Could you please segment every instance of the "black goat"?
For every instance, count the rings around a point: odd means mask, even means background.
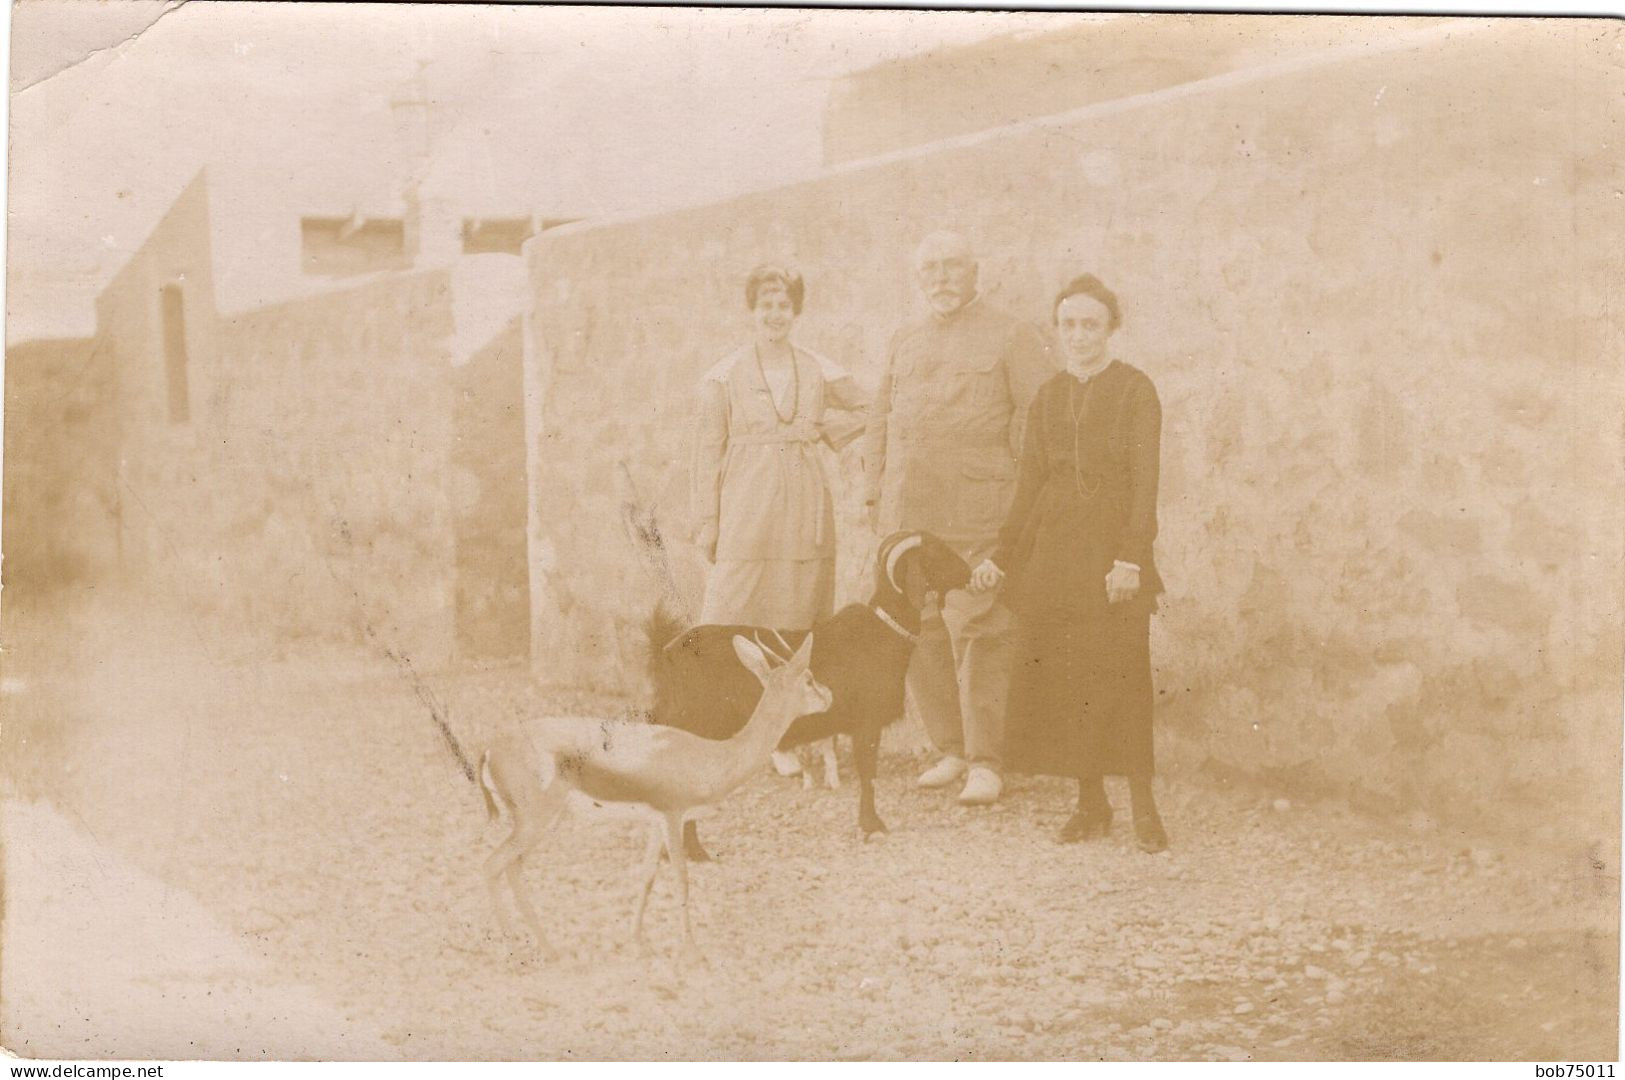
[[[859,825],[865,836],[887,830],[875,810],[873,785],[882,728],[903,714],[904,680],[920,628],[920,611],[928,592],[943,593],[967,585],[971,573],[964,560],[937,537],[918,532],[898,532],[887,537],[878,549],[874,591],[868,604],[851,604],[815,626],[811,667],[814,677],[830,689],[834,702],[827,712],[797,718],[779,745],[784,749],[845,733],[852,738],[859,783]],[[738,662],[731,643],[735,635],[754,636],[771,646],[777,637],[794,649],[806,634],[760,627],[708,625],[685,629],[661,609],[649,622],[649,669],[655,692],[651,721],[717,740],[733,737],[751,713],[762,690],[759,681]],[[708,859],[691,821],[684,832],[690,859]]]

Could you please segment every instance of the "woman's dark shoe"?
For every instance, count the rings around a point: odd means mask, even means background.
[[[1154,813],[1137,815],[1134,821],[1134,829],[1138,846],[1145,853],[1154,854],[1166,851],[1169,846],[1168,837],[1159,815]]]
[[[1108,806],[1100,809],[1079,810],[1074,813],[1063,826],[1057,837],[1058,843],[1067,844],[1102,838],[1109,834],[1112,818],[1112,810]]]

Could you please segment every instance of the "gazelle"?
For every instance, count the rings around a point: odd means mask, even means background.
[[[811,670],[833,692],[832,708],[793,724],[784,742],[799,746],[842,733],[851,737],[858,790],[858,823],[864,837],[886,829],[875,808],[874,780],[882,729],[904,715],[906,676],[921,627],[921,610],[931,592],[939,596],[968,585],[971,573],[964,559],[942,540],[928,533],[904,531],[889,535],[877,549],[873,592],[868,603],[850,604],[812,627],[817,639]],[[648,673],[655,692],[651,713],[655,722],[720,740],[736,733],[757,701],[758,683],[729,653],[728,644],[737,634],[770,635],[777,632],[766,627],[704,625],[684,628],[662,607],[657,607],[646,624],[649,644]],[[708,859],[692,822],[686,827],[691,860]]]
[[[628,804],[649,809],[653,816],[633,926],[634,941],[647,952],[643,920],[664,848],[676,873],[682,916],[684,956],[698,961],[689,914],[687,862],[682,837],[684,820],[695,810],[715,804],[760,770],[795,718],[828,709],[832,694],[810,675],[811,637],[781,666],[772,668],[759,645],[737,635],[732,642],[739,660],[762,683],[762,694],[744,729],[727,740],[712,740],[677,729],[633,721],[575,717],[543,718],[530,722],[525,731],[495,743],[481,759],[480,778],[491,816],[504,804],[512,816],[512,833],[485,862],[485,874],[492,901],[503,929],[512,930],[500,898],[499,879],[506,875],[516,905],[547,956],[556,955],[523,888],[520,861],[536,845],[573,790],[598,803]]]

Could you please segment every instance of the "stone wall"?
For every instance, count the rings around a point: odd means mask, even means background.
[[[1054,288],[1077,271],[1096,270],[1120,291],[1126,316],[1117,351],[1154,378],[1166,408],[1159,558],[1170,588],[1154,641],[1164,758],[1449,818],[1519,820],[1580,843],[1616,835],[1619,784],[1621,539],[1618,326],[1619,142],[1602,109],[1619,92],[1617,23],[1447,23],[1409,45],[1363,48],[1231,75],[830,174],[810,182],[652,219],[554,229],[529,243],[535,297],[529,355],[535,656],[543,678],[637,690],[638,624],[655,597],[622,533],[614,475],[621,460],[674,541],[687,529],[683,491],[692,388],[703,371],[749,331],[739,285],[761,257],[793,258],[806,273],[809,300],[796,334],[874,384],[889,332],[920,310],[907,267],[911,248],[932,227],[955,225],[974,239],[991,301],[1042,322]],[[839,464],[842,596],[857,594],[874,540],[856,521],[851,451]],[[672,542],[690,578],[693,553]]]
[[[453,442],[447,479],[451,497],[457,581],[455,604],[458,655],[470,658],[523,661],[529,654],[528,569],[526,559],[526,512],[522,327],[517,317],[454,373]]]
[[[221,357],[233,374],[210,418],[212,444],[202,471],[210,488],[208,520],[230,558],[216,575],[196,566],[192,582],[213,584],[255,633],[285,644],[303,639],[375,644],[404,652],[429,666],[452,658],[455,556],[450,492],[454,397],[448,346],[451,327],[448,274],[431,271],[382,277],[370,284],[261,309],[225,320],[220,329]]]
[[[0,604],[7,613],[57,604],[82,602],[95,583],[117,564],[119,498],[113,404],[113,381],[105,353],[93,339],[62,339],[20,343],[7,350],[5,370],[4,484],[3,597]]]
[[[518,323],[495,324],[487,308],[506,303],[493,268],[484,264],[374,276],[356,285],[227,315],[215,308],[207,179],[200,174],[98,298],[98,336],[88,345],[97,409],[94,426],[111,448],[97,486],[76,481],[79,502],[112,493],[94,550],[111,552],[93,574],[104,599],[120,589],[176,611],[218,615],[242,633],[245,646],[275,653],[346,645],[397,650],[429,668],[459,659],[523,656],[528,632],[524,584],[522,391]],[[172,356],[177,338],[186,346],[185,407],[178,410]],[[54,420],[13,392],[7,405],[30,410],[21,429],[40,433]],[[178,290],[185,330],[164,310]],[[65,521],[59,513],[32,526],[42,536]]]

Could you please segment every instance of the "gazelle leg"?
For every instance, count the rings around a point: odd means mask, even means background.
[[[517,862],[524,848],[534,842],[528,825],[516,815],[511,833],[485,860],[484,873],[493,909],[503,933],[510,936],[514,934],[515,930],[502,898],[500,884],[502,878]]]
[[[703,846],[697,832],[697,826],[694,821],[690,820],[684,823],[684,848],[690,862],[710,862],[714,859]]]
[[[659,867],[661,853],[666,843],[662,828],[657,822],[651,822],[642,863],[643,880],[639,891],[633,925],[633,939],[640,952],[646,955],[650,952],[643,926],[644,916]]]
[[[667,848],[676,872],[681,913],[683,939],[682,956],[685,961],[704,965],[705,960],[694,939],[689,910],[689,889],[687,861],[682,839],[683,821],[681,814],[667,814],[666,819]]]
[[[485,878],[492,908],[500,929],[502,936],[510,938],[516,935],[516,929],[507,911],[501,894],[499,882],[504,870],[500,868],[493,871],[493,865],[497,852],[486,859],[485,870]]]
[[[501,901],[499,879],[505,876],[518,911],[534,934],[540,948],[551,958],[557,954],[548,940],[540,920],[524,888],[521,872],[522,860],[536,845],[563,808],[565,795],[562,785],[555,783],[543,789],[533,801],[509,804],[514,823],[514,831],[486,861],[485,872],[492,903],[504,933],[513,934],[513,927]]]
[[[840,788],[840,778],[837,755],[837,736],[831,736],[822,746],[822,753],[824,780],[827,787],[832,790]]]
[[[515,903],[522,917],[532,930],[541,951],[548,960],[557,959],[558,953],[548,940],[539,918],[523,886],[521,870],[524,858],[524,852],[508,866],[507,875],[510,887],[515,899]]]

